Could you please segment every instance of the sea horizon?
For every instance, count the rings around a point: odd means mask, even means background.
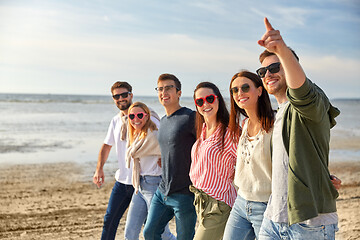
[[[85,96],[98,97],[108,97],[112,100],[110,93],[108,94],[93,94],[73,93],[28,93],[16,92],[18,93],[12,92],[0,92],[0,95],[37,95],[42,96],[40,95],[47,96],[82,96],[87,97]],[[334,98],[329,98],[331,102],[332,101],[344,100],[348,101],[355,100],[360,100],[360,97],[336,97]],[[155,91],[153,95],[137,95],[137,97],[157,97],[157,93],[156,95]],[[192,98],[192,96],[181,96],[181,98]],[[229,98],[228,96],[224,96],[224,98]],[[5,99],[2,99],[0,96],[0,101]],[[272,98],[273,98],[273,96],[269,96]],[[222,91],[221,91],[222,93],[224,92]]]
[[[12,164],[58,162],[68,161],[73,162],[88,163],[92,166],[96,164],[98,152],[106,134],[111,119],[119,112],[110,95],[55,94],[9,93],[0,93],[0,148],[0,164]],[[360,112],[360,98],[331,99],[332,104],[340,109],[341,113],[336,119],[337,124],[331,131],[331,138],[330,161],[360,161],[360,116],[356,113]],[[156,95],[153,96],[134,96],[134,101],[142,101],[158,113],[161,117],[166,114]],[[195,106],[192,97],[183,97],[179,100],[181,105],[195,110]],[[116,163],[115,153],[111,153],[108,161]],[[273,108],[276,109],[276,101],[272,99]],[[224,99],[229,105],[229,97]]]

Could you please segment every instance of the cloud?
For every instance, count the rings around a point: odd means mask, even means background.
[[[53,35],[44,41],[39,38],[27,41],[15,40],[8,37],[7,42],[1,42],[8,47],[0,57],[0,62],[10,67],[22,69],[32,69],[33,74],[37,71],[54,72],[54,76],[41,74],[36,78],[54,79],[56,73],[58,79],[62,75],[77,81],[88,81],[88,75],[101,76],[105,77],[110,75],[124,79],[153,79],[161,73],[170,71],[184,75],[184,83],[189,82],[193,83],[193,79],[211,79],[216,80],[220,79],[217,74],[233,74],[241,68],[248,68],[249,59],[254,59],[254,64],[256,57],[251,55],[250,51],[235,46],[246,46],[251,44],[243,41],[209,38],[196,38],[183,34],[153,34],[140,37],[124,36],[94,36],[90,39],[80,36]],[[20,72],[15,74],[23,79]],[[145,96],[147,91],[143,90]],[[28,81],[32,77],[27,77]]]
[[[109,22],[110,20],[111,19],[107,16],[103,16],[103,20],[106,22]]]
[[[360,64],[360,60],[332,55],[320,56],[316,55],[312,53],[307,53],[303,56],[301,56],[301,63],[308,77],[320,86],[327,94],[330,98],[353,97],[359,97],[360,85],[360,80],[356,72]]]
[[[169,4],[158,1],[153,4],[143,2],[141,8],[131,3],[114,2],[110,3],[98,2],[53,2],[38,6],[34,2],[9,5],[0,4],[0,89],[5,92],[11,84],[16,90],[15,81],[20,86],[30,86],[34,92],[37,85],[44,87],[40,90],[45,92],[46,86],[53,86],[52,81],[61,82],[63,91],[83,91],[87,88],[86,93],[96,93],[102,87],[108,87],[115,79],[130,80],[141,95],[148,95],[148,87],[144,82],[154,81],[162,72],[171,72],[180,77],[184,84],[184,95],[191,95],[196,83],[204,80],[213,81],[223,89],[228,89],[228,82],[234,73],[244,68],[253,71],[259,66],[258,55],[262,50],[255,42],[264,32],[262,18],[267,15],[271,22],[282,31],[287,29],[285,38],[290,45],[307,53],[300,56],[306,72],[318,82],[334,89],[326,89],[331,94],[336,93],[338,74],[345,75],[346,81],[356,87],[354,70],[360,63],[353,57],[360,49],[350,46],[351,52],[347,48],[350,31],[353,37],[360,16],[353,14],[349,15],[351,20],[346,22],[346,15],[342,9],[331,8],[321,9],[315,6],[298,3],[287,6],[275,1],[270,16],[266,5],[262,5],[257,2],[245,3],[230,1],[225,4],[219,0],[197,1],[185,4],[179,1]],[[332,24],[336,16],[336,23],[343,19],[345,24],[330,33],[324,27]],[[350,30],[341,32],[342,39],[333,40],[334,32],[338,32],[347,26]],[[327,56],[331,48],[333,56]],[[324,14],[332,15],[324,18]],[[59,87],[50,91],[58,91]],[[164,12],[171,13],[168,17]]]
[[[218,0],[208,0],[204,1],[190,1],[192,2],[188,4],[191,6],[196,7],[214,14],[219,15],[227,15],[228,13],[225,8],[225,6],[223,2]]]
[[[308,19],[308,17],[312,14],[312,10],[304,9],[306,8],[294,7],[286,7],[278,6],[274,5],[276,6],[272,6],[273,11],[269,12],[268,11],[265,6],[263,10],[259,10],[262,8],[251,8],[251,11],[258,15],[262,17],[268,17],[269,21],[272,22],[276,23],[284,28],[290,28],[303,27],[306,23]]]

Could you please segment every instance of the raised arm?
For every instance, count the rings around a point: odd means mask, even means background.
[[[280,61],[284,70],[286,79],[287,86],[292,89],[296,89],[300,87],[304,84],[306,77],[304,72],[300,64],[295,57],[282,38],[279,30],[275,30],[270,23],[267,18],[264,18],[264,22],[266,30],[265,34],[262,37],[258,42],[259,45],[265,47],[267,50],[276,54]]]

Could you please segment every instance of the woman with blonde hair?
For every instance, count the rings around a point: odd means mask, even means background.
[[[125,232],[125,239],[130,240],[135,239],[139,239],[139,235],[142,226],[145,222],[152,198],[161,180],[161,168],[158,163],[161,156],[160,149],[157,138],[158,126],[149,118],[151,117],[157,122],[159,123],[159,118],[157,114],[149,109],[143,102],[134,102],[129,108],[128,113],[128,132],[126,158],[126,164],[128,168],[132,167],[132,183],[135,190],[131,201],[126,223]],[[175,239],[167,226],[162,236],[162,239]]]

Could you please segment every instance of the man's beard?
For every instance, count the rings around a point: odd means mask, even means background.
[[[130,106],[132,103],[128,101],[125,105],[123,104],[119,104],[121,103],[117,104],[117,107],[121,110],[127,110]]]

